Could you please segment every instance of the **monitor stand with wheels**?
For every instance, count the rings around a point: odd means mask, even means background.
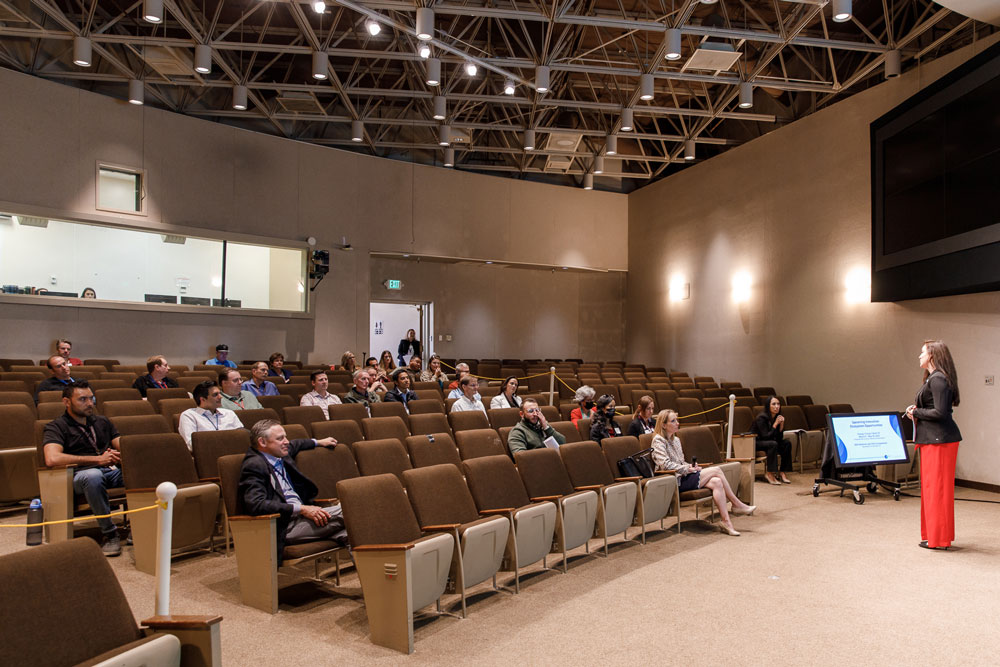
[[[880,479],[875,473],[875,465],[851,466],[840,466],[833,443],[834,435],[834,430],[829,427],[825,440],[821,469],[821,477],[815,479],[812,489],[812,495],[817,498],[821,491],[821,485],[829,485],[840,489],[840,496],[843,497],[845,491],[852,491],[854,504],[863,504],[866,499],[861,490],[866,489],[871,493],[876,493],[880,486],[891,492],[894,500],[899,502],[901,485],[896,482]]]

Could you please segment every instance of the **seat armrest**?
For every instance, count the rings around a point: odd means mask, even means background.
[[[223,620],[223,616],[201,615],[173,615],[154,616],[142,621],[141,625],[157,631],[164,630],[177,630],[181,629],[190,630],[206,629],[214,625],[219,623]]]
[[[747,458],[737,458],[733,457],[735,458],[728,458],[727,457],[726,462],[733,462],[744,463],[753,462],[754,460],[755,459]]]
[[[656,475],[671,475],[676,476],[677,472],[676,470],[658,470],[654,471],[655,476]]]
[[[615,480],[616,482],[633,481],[637,481],[643,478],[640,476],[630,476],[626,477],[616,477]]]
[[[37,471],[44,471],[51,470],[49,471],[64,470],[71,470],[75,468],[75,464],[68,464],[66,465],[44,466],[37,467]]]
[[[541,496],[529,498],[533,502],[550,501],[554,501],[559,499],[563,496],[558,494],[557,495]]]
[[[313,500],[313,504],[339,504],[339,498],[317,498]]]
[[[243,515],[229,516],[228,519],[230,522],[243,521],[248,521],[267,520],[276,519],[281,515],[277,514],[269,514],[267,515],[259,515],[255,516]]]
[[[456,529],[462,524],[456,523],[450,523],[448,524],[439,524],[435,525],[421,526],[421,530],[424,532],[440,532],[451,531]]]
[[[366,552],[389,551],[408,550],[414,548],[414,543],[393,544],[377,544],[356,546],[352,548],[352,551],[357,552]]]
[[[497,508],[495,509],[480,510],[479,514],[487,516],[507,514],[514,512],[516,508]]]
[[[598,484],[596,485],[588,485],[578,486],[574,487],[575,491],[586,491],[591,490],[596,491],[602,489],[603,485]]]
[[[203,478],[199,478],[199,481],[203,483],[212,483],[221,484],[221,477],[205,477]]]

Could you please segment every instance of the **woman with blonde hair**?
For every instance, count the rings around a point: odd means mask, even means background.
[[[752,515],[757,506],[748,505],[739,499],[733,491],[721,469],[716,467],[704,468],[686,463],[681,443],[677,435],[680,426],[678,416],[674,410],[661,410],[657,417],[652,444],[654,464],[657,470],[673,471],[677,474],[679,490],[683,492],[700,488],[709,488],[720,515],[722,531],[732,536],[740,536],[733,526],[727,508],[727,500],[732,503],[732,515]]]
[[[353,374],[357,369],[355,355],[350,351],[345,351],[341,360],[341,369],[345,370]]]

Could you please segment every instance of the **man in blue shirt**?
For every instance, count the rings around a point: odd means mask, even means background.
[[[248,391],[258,397],[263,396],[275,396],[279,394],[276,386],[271,382],[266,380],[268,371],[268,367],[266,363],[261,361],[254,364],[251,373],[252,378],[241,385],[241,389]]]
[[[205,365],[212,365],[225,366],[231,368],[237,368],[237,364],[234,362],[228,359],[228,345],[224,344],[220,344],[216,346],[216,357],[205,361]]]

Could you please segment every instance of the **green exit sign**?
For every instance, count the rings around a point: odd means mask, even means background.
[[[392,279],[388,279],[383,282],[386,289],[393,290],[401,290],[403,286],[402,280]]]

